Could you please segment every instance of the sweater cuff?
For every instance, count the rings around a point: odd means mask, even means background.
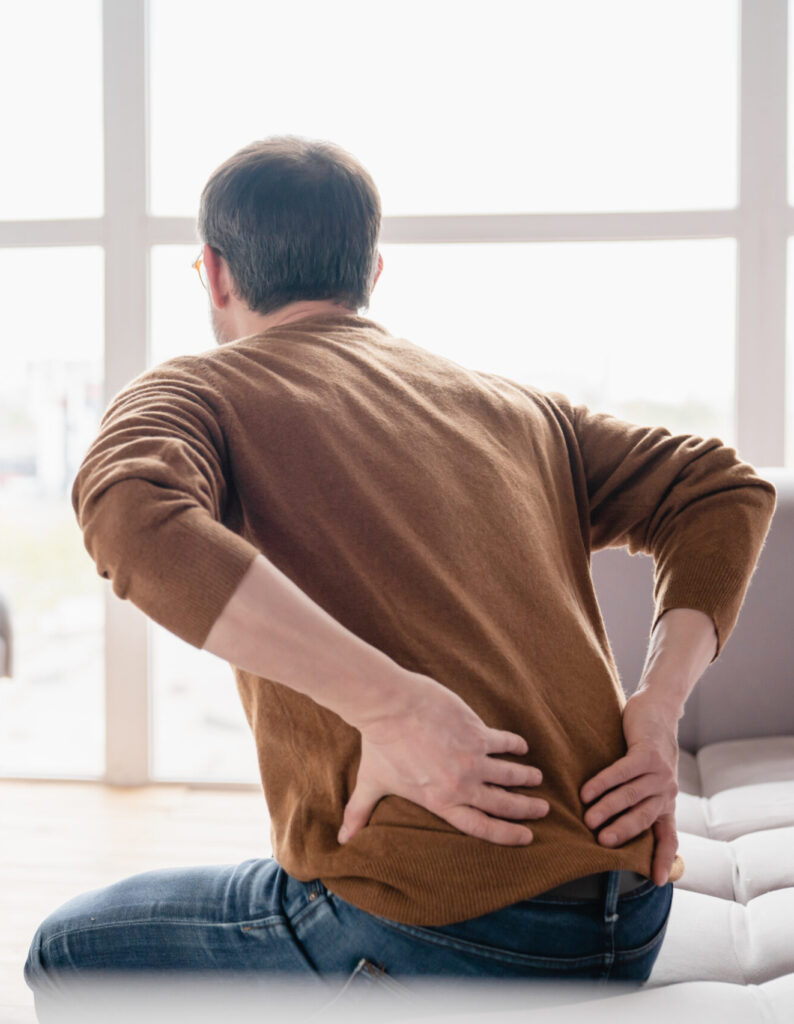
[[[197,509],[182,518],[180,526],[184,532],[184,543],[179,545],[179,550],[187,556],[171,563],[169,585],[176,599],[170,608],[159,602],[155,617],[167,628],[197,648],[202,648],[212,627],[260,552],[256,546]]]
[[[714,622],[717,635],[717,647],[710,664],[719,656],[737,621],[749,580],[746,573],[722,562],[713,560],[688,559],[683,566],[669,572],[662,578],[657,575],[654,588],[655,609],[650,635],[665,612],[674,608],[687,608],[701,611],[710,616]]]

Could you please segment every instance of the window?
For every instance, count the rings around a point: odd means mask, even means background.
[[[101,580],[86,553],[70,501],[70,483],[97,429],[102,410],[103,257],[98,247],[76,248],[0,249],[0,279],[14,300],[3,304],[3,372],[0,376],[0,590],[11,610],[14,642],[12,679],[0,679],[0,772],[4,774],[93,776],[104,770],[103,630],[104,620]],[[44,289],[54,315],[36,316]]]
[[[151,0],[152,214],[191,216],[205,178],[226,157],[253,138],[281,131],[332,139],[355,153],[371,171],[381,191],[385,215],[724,208],[736,205],[738,7],[736,0],[672,0],[651,5],[628,0],[492,0],[485,8],[450,0],[409,0],[379,7],[377,19],[368,0],[303,0],[288,4],[226,0],[222,32],[236,44],[219,47],[217,9],[212,0]],[[203,82],[196,71],[213,69]]]
[[[714,434],[735,445],[734,400],[734,348],[735,242],[731,239],[488,244],[383,245],[384,269],[372,296],[370,315],[393,331],[460,363],[570,396],[635,422],[660,423],[675,431]]]
[[[189,267],[198,249],[194,221],[201,187],[214,166],[251,139],[279,132],[329,138],[352,150],[371,170],[383,196],[383,270],[367,314],[391,330],[466,365],[513,377],[638,422],[722,438],[758,467],[794,463],[794,363],[794,328],[786,319],[786,291],[793,295],[794,91],[786,60],[794,50],[792,3],[755,4],[750,0],[675,0],[641,5],[628,0],[496,0],[480,8],[447,0],[409,0],[373,15],[364,0],[228,1],[221,16],[210,0],[31,0],[13,8],[0,42],[0,81],[15,100],[1,115],[9,146],[0,198],[0,278],[4,292],[4,372],[0,385],[0,592],[11,607],[16,643],[13,678],[0,680],[0,772],[6,775],[103,778],[115,784],[180,779],[211,785],[259,785],[255,751],[229,666],[175,638],[113,595],[86,555],[69,501],[70,480],[112,395],[138,372],[175,355],[213,348],[206,297]],[[57,745],[65,732],[80,741]]]
[[[4,151],[0,197],[0,220],[94,217],[102,215],[102,93],[101,0],[28,0],[22,4],[5,5],[0,43],[0,93],[4,98],[1,119],[4,141]]]

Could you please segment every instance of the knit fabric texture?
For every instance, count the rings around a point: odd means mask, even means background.
[[[510,848],[464,834],[425,808],[394,794],[381,798],[367,825],[343,846],[336,841],[344,808],[355,785],[361,734],[334,712],[282,683],[234,669],[236,684],[256,746],[274,856],[299,881],[320,878],[332,892],[367,912],[411,925],[445,925],[494,911],[586,874],[626,868],[650,877],[655,839],[651,828],[617,848],[604,848],[584,821],[582,783],[627,753],[620,718],[626,699],[593,588],[590,552],[615,545],[654,557],[653,625],[666,610],[681,606],[711,615],[718,635],[718,657],[732,631],[775,510],[776,489],[722,441],[629,422],[497,374],[470,369],[393,334],[370,318],[342,310],[301,319],[194,355],[175,357],[136,377],[113,398],[73,483],[72,500],[88,551],[114,591],[188,643],[199,648],[256,555],[262,553],[335,619],[408,670],[428,675],[462,697],[489,726],[525,736],[529,753],[500,757],[542,769],[542,785],[513,790],[544,798],[551,804],[547,816],[526,822],[535,834],[531,844]]]

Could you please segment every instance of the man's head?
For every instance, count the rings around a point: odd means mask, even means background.
[[[218,340],[230,340],[237,327],[228,323],[226,295],[244,311],[264,317],[295,303],[314,305],[320,300],[354,311],[368,306],[370,294],[382,266],[377,247],[381,218],[380,194],[368,172],[351,154],[331,142],[292,136],[272,136],[244,147],[218,167],[208,179],[201,196],[197,230],[205,243],[206,264],[213,301],[213,322]]]

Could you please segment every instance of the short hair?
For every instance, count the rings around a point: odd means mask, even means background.
[[[372,177],[353,155],[332,142],[282,134],[256,141],[239,150],[212,173],[201,194],[198,221],[199,236],[226,260],[238,296],[254,311],[265,314],[297,300],[331,299],[352,308],[368,307],[377,265],[382,202]]]

